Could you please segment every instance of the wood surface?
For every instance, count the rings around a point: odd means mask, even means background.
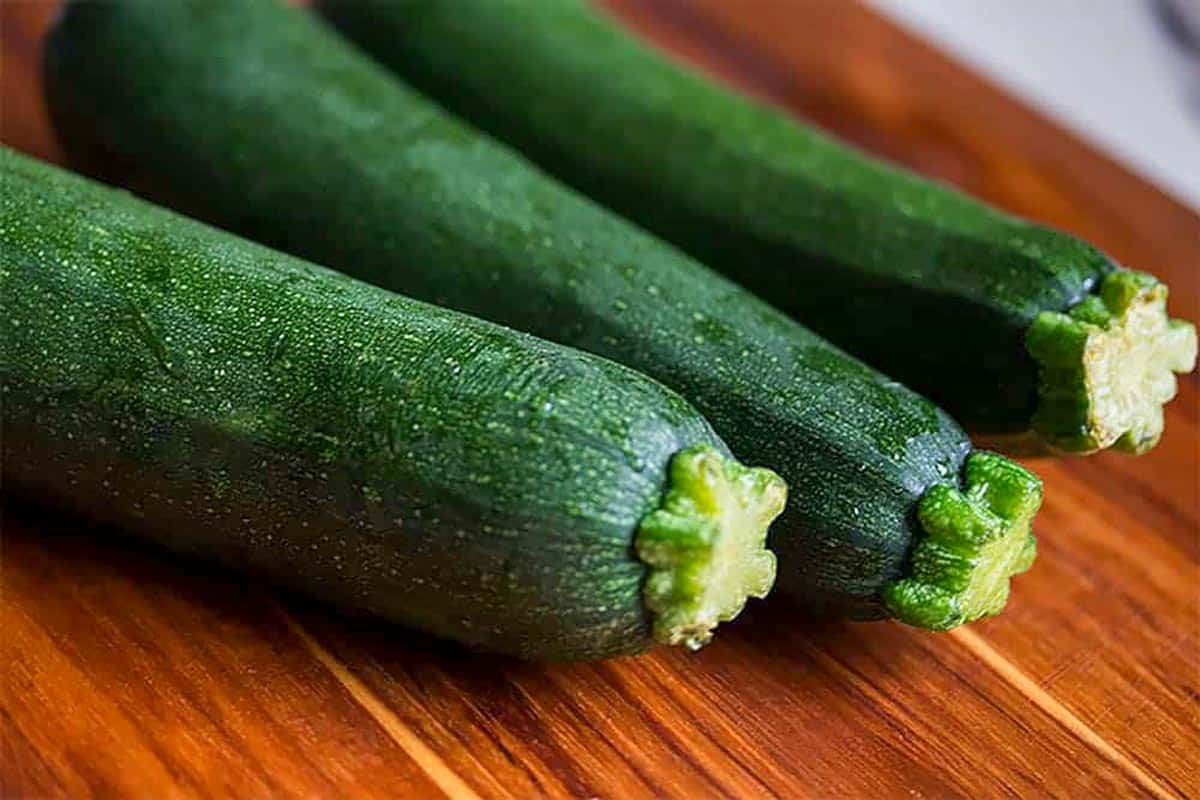
[[[1167,412],[1167,436],[1152,454],[1030,463],[1046,479],[1046,503],[1038,524],[1041,555],[1033,571],[1017,580],[1005,615],[949,634],[927,634],[892,624],[812,624],[786,608],[758,604],[696,656],[670,650],[597,664],[539,665],[477,656],[393,626],[345,618],[301,599],[266,591],[236,576],[128,542],[118,532],[45,509],[4,507],[0,587],[0,793],[4,797],[710,797],[1200,797],[1200,385],[1192,374]],[[1173,314],[1200,319],[1200,217],[875,12],[841,0],[607,0],[615,15],[680,57],[880,154],[941,178],[1004,207],[1081,234],[1132,267],[1154,272],[1171,283]],[[39,41],[54,5],[37,0],[0,1],[0,140],[45,159],[60,160],[39,96]]]

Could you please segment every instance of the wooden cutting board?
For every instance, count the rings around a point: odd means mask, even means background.
[[[1194,797],[1200,795],[1200,508],[1198,504],[1198,382],[1193,373],[1168,411],[1166,438],[1151,455],[1036,462],[1047,486],[1036,569],[1017,580],[1005,615],[949,634],[926,634],[894,624],[812,624],[785,609],[756,607],[697,656],[671,650],[597,664],[547,666],[476,656],[389,625],[341,619],[328,610],[119,538],[113,531],[46,510],[4,509],[0,617],[0,795],[7,797],[678,797]],[[613,0],[608,5],[632,27],[681,57],[866,147],[1011,209],[1088,237],[1127,265],[1154,272],[1171,282],[1175,315],[1200,319],[1200,218],[1058,127],[868,9],[838,0]],[[38,92],[39,42],[54,5],[33,0],[0,3],[0,139],[36,156],[59,161]]]

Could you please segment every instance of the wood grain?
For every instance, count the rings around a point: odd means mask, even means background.
[[[477,656],[395,627],[351,619],[291,596],[268,595],[233,576],[118,539],[113,531],[44,511],[7,508],[0,565],[0,796],[557,797],[1183,797],[1200,795],[1199,474],[1200,385],[1192,376],[1168,412],[1168,436],[1150,456],[1033,463],[1048,483],[1038,566],[1018,581],[1007,614],[959,634],[930,636],[895,625],[813,624],[786,608],[758,606],[697,656],[666,650],[600,664],[537,665]],[[871,149],[1012,209],[1087,236],[1129,265],[1154,271],[1172,283],[1174,313],[1199,317],[1200,218],[961,67],[864,8],[838,0],[608,0],[608,8],[639,31],[693,63]],[[45,159],[59,159],[39,95],[38,42],[54,4],[19,0],[0,4],[0,140]]]
[[[542,745],[518,763],[536,789],[542,774],[573,775],[577,783],[564,786],[574,796],[608,795],[613,784],[596,776],[622,775],[621,797],[802,796],[833,791],[847,797],[887,797],[901,787],[925,797],[977,797],[1045,792],[1068,797],[1079,787],[1095,794],[1131,792],[1128,777],[1035,708],[970,655],[944,641],[891,626],[812,626],[798,623],[794,614],[761,610],[696,657],[672,651],[607,663],[548,667],[523,664],[492,665],[427,681],[412,676],[409,656],[397,645],[361,637],[347,638],[341,628],[308,620],[346,664],[395,706],[413,708],[413,697],[434,695],[440,705],[453,697],[452,719],[479,715],[485,730],[500,722],[487,739],[469,748],[473,755],[516,729]],[[410,723],[427,726],[429,737],[438,738],[439,717],[416,714]]]
[[[227,797],[308,796],[396,797],[429,795],[438,791],[426,772],[405,753],[294,636],[262,594],[237,579],[196,565],[171,563],[151,551],[119,542],[112,530],[8,508],[4,521],[3,602],[0,606],[0,662],[5,665],[3,699],[5,752],[3,796],[122,797],[216,796]]]

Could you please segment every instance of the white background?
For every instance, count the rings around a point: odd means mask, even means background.
[[[1074,131],[1179,199],[1200,211],[1200,118],[1187,103],[1185,59],[1171,46],[1146,0],[868,0],[880,11],[941,47]],[[1200,61],[1191,64],[1200,79]],[[1200,0],[1181,0],[1199,6]]]

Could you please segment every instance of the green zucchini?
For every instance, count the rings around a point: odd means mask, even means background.
[[[49,104],[65,147],[81,162],[134,165],[137,185],[247,235],[345,271],[362,279],[613,358],[664,382],[696,405],[738,456],[771,466],[789,485],[789,505],[773,528],[771,544],[781,561],[778,592],[824,612],[866,619],[890,614],[918,626],[945,628],[1000,610],[1011,574],[1027,566],[1033,549],[1028,520],[1041,495],[1037,479],[996,456],[972,452],[963,430],[930,402],[861,364],[700,264],[566,188],[400,84],[307,13],[266,0],[171,2],[70,3],[47,43]],[[1012,492],[1021,499],[996,505],[995,497]],[[948,490],[960,504],[937,499]],[[937,549],[950,541],[954,557]]]
[[[2,386],[4,483],[128,528],[165,545],[251,568],[276,581],[486,650],[533,658],[594,658],[640,651],[654,642],[699,646],[751,596],[763,597],[773,581],[774,555],[764,547],[767,526],[783,507],[785,486],[773,472],[741,466],[698,413],[672,391],[625,367],[461,314],[407,299],[243,240],[0,148],[0,382]]]
[[[1016,449],[1087,453],[1110,447],[1138,454],[1154,446],[1163,428],[1162,406],[1176,394],[1175,372],[1190,372],[1196,360],[1196,328],[1166,315],[1167,287],[1148,275],[1125,271],[1093,247],[1071,236],[1014,218],[957,192],[875,160],[666,60],[578,0],[323,0],[324,13],[344,32],[421,91],[524,153],[560,178],[692,253],[862,359],[936,400],[972,431]]]

